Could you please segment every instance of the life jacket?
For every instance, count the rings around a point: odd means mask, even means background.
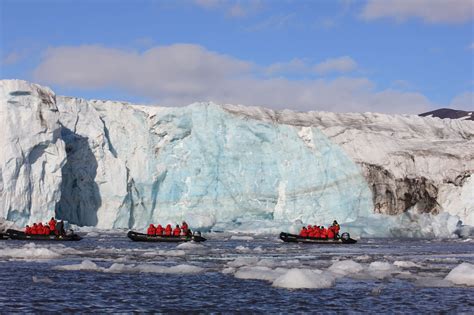
[[[44,229],[42,228],[44,228],[42,224],[43,223],[39,223],[37,226],[37,233],[35,233],[40,235],[44,234]]]
[[[165,234],[166,236],[170,236],[172,233],[172,229],[170,224],[168,224],[165,229]]]
[[[156,235],[161,235],[163,234],[163,230],[164,230],[162,226],[160,225],[158,225],[155,232]]]
[[[327,235],[328,239],[333,239],[335,238],[334,227],[329,227],[327,231]]]
[[[51,219],[48,224],[50,229],[50,231],[54,231],[56,226],[56,220]]]
[[[31,227],[27,226],[26,228],[25,226],[25,234],[31,234]]]
[[[334,231],[337,236],[338,232],[339,234],[340,228],[339,224],[335,224],[334,227]]]
[[[33,225],[30,230],[30,234],[34,235],[37,234],[37,227],[36,223],[34,224]]]
[[[173,231],[173,236],[178,236],[181,234],[181,230],[178,225]]]
[[[43,228],[43,234],[46,235],[50,235],[51,230],[50,229],[48,225],[45,225]]]
[[[186,230],[188,230],[188,226],[186,222],[183,221],[181,227],[181,229]]]
[[[155,234],[156,229],[155,228],[153,224],[150,224],[148,229],[147,230],[147,235],[152,236],[156,235]]]
[[[314,237],[317,238],[321,238],[321,231],[319,227],[317,225],[315,228]]]
[[[313,238],[314,238],[314,228],[310,228],[312,229],[307,229],[307,236]]]
[[[320,234],[322,239],[326,239],[327,237],[327,231],[324,227],[321,229],[321,233]]]
[[[299,235],[299,236],[304,237],[308,237],[308,232],[306,228],[304,227],[303,227],[300,232]]]

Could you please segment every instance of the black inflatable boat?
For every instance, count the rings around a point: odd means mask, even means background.
[[[280,235],[280,239],[286,242],[302,243],[321,244],[327,245],[332,244],[353,244],[357,242],[357,241],[351,238],[350,237],[349,233],[343,233],[340,238],[334,239],[321,239],[306,237],[302,237],[298,235],[291,234],[283,232],[281,232]]]
[[[78,241],[82,239],[83,238],[74,233],[63,235],[53,235],[55,234],[47,235],[31,234],[27,234],[22,231],[12,230],[14,229],[10,229],[6,231],[10,239],[18,240],[37,241]]]
[[[206,238],[202,237],[198,232],[192,235],[180,236],[158,236],[160,235],[150,236],[145,234],[132,231],[128,231],[127,237],[134,241],[143,242],[186,242],[190,241],[201,242],[206,241]]]

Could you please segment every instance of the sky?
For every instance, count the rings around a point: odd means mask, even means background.
[[[0,79],[22,79],[51,87],[56,94],[93,99],[105,99],[163,106],[184,106],[197,101],[208,101],[302,111],[369,112],[416,114],[439,108],[474,110],[474,0],[176,0],[0,0]]]

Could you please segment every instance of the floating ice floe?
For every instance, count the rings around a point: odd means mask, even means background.
[[[279,277],[274,280],[272,284],[273,286],[278,287],[290,289],[313,289],[328,288],[334,286],[335,282],[335,278],[333,276],[324,273],[319,270],[315,270],[301,269],[294,268],[289,270]]]
[[[474,286],[474,265],[469,263],[462,263],[456,267],[450,271],[450,272],[445,278],[445,279],[450,281],[453,283],[457,284],[470,286]]]
[[[129,265],[117,263],[112,264],[109,268],[101,267],[95,263],[89,260],[84,260],[79,264],[56,266],[52,269],[58,270],[77,271],[94,271],[110,273],[148,273],[171,274],[195,274],[203,272],[205,269],[197,266],[182,264],[174,266],[165,266],[150,264],[145,264]]]
[[[347,276],[345,275],[351,274],[358,273],[364,270],[364,267],[360,264],[352,260],[344,260],[342,261],[338,261],[333,263],[328,269],[330,271],[335,274],[342,276]]]
[[[52,259],[60,257],[61,255],[60,253],[44,247],[39,247],[32,243],[28,243],[23,246],[18,248],[9,248],[11,247],[0,248],[0,257],[1,257],[30,260],[41,259]]]

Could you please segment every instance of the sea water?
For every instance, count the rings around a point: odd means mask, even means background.
[[[470,267],[474,262],[474,240],[439,240],[362,239],[355,245],[320,245],[283,243],[276,235],[253,235],[214,233],[204,235],[209,239],[203,243],[136,243],[126,238],[126,231],[95,231],[87,233],[82,241],[65,243],[26,242],[10,240],[0,241],[0,285],[2,289],[0,304],[2,312],[40,312],[44,311],[95,312],[195,311],[210,312],[350,312],[386,312],[403,313],[474,312],[474,284],[455,284],[461,278],[469,279]],[[445,278],[452,270],[464,263],[466,275],[449,280]]]

